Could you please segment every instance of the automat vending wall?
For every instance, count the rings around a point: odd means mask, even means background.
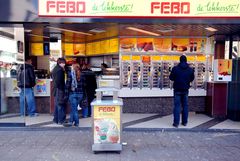
[[[171,43],[168,37],[165,43],[163,39],[159,40],[158,38],[156,42],[156,40],[148,38],[144,39],[143,38],[138,41],[138,39],[132,38],[125,38],[120,40],[120,47],[121,45],[120,54],[120,66],[121,70],[120,74],[121,82],[121,88],[127,88],[134,89],[138,88],[140,89],[144,88],[151,89],[172,89],[172,83],[169,78],[172,68],[179,63],[179,57],[184,53],[187,57],[188,63],[190,67],[194,69],[195,73],[195,80],[191,84],[191,89],[206,89],[206,82],[209,78],[210,72],[207,61],[209,56],[206,56],[205,53],[202,53],[204,44],[201,44],[207,40],[203,39],[196,39],[196,41],[193,39],[183,39],[183,44],[181,45],[181,39],[173,39]]]
[[[188,62],[195,72],[195,80],[191,83],[191,87],[189,91],[189,107],[191,111],[205,112],[206,88],[206,82],[210,80],[212,70],[211,64],[212,56],[205,53],[206,44],[207,38],[129,38],[125,38],[120,38],[120,58],[120,88],[119,97],[123,98],[124,103],[123,112],[150,113],[161,113],[162,115],[166,115],[172,113],[173,93],[173,83],[169,78],[172,68],[179,63],[179,57],[183,54],[187,55]]]

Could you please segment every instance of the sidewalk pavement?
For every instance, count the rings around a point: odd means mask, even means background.
[[[94,155],[91,148],[93,138],[92,137],[92,131],[90,130],[75,128],[62,128],[47,130],[48,129],[19,128],[14,129],[0,128],[0,161],[82,161],[194,161],[239,161],[240,155],[240,132],[228,131],[183,131],[179,130],[165,131],[133,131],[129,130],[123,131],[122,142],[127,142],[120,154],[113,152],[102,152]]]

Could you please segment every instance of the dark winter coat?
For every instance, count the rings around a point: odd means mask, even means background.
[[[53,82],[53,91],[55,97],[56,95],[57,90],[60,90],[64,95],[65,89],[65,72],[63,68],[57,64],[52,71],[51,76],[52,74]],[[63,96],[62,96],[60,97],[65,97]]]
[[[17,80],[17,84],[19,88],[31,88],[35,86],[36,84],[36,78],[34,73],[34,69],[32,65],[30,64],[25,64],[25,68],[24,70],[24,65],[21,65],[18,71]]]
[[[84,75],[86,82],[86,88],[87,96],[90,98],[94,98],[96,92],[94,91],[97,89],[96,76],[94,72],[90,70],[85,70],[83,71],[82,72],[83,76]]]
[[[189,66],[186,62],[180,62],[177,66],[173,67],[173,68],[169,77],[170,79],[170,80],[174,81],[173,85],[174,91],[179,91],[181,92],[188,91],[188,90],[190,87],[190,81],[191,83],[194,79],[194,70],[191,68]]]

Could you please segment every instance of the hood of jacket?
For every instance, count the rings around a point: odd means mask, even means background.
[[[28,68],[32,68],[33,66],[31,64],[22,64],[20,68],[22,71],[24,69],[24,65],[25,65],[25,70]]]
[[[185,62],[180,62],[178,65],[179,67],[183,69],[186,69],[190,66]]]

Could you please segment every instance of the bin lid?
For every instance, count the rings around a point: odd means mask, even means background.
[[[104,91],[109,92],[113,91],[111,92],[115,91],[119,91],[119,89],[115,88],[103,87],[104,88],[100,88],[96,89],[96,92],[106,92]]]
[[[117,100],[96,100],[96,99],[90,104],[93,106],[99,106],[97,105],[102,106],[102,105],[107,106],[112,106],[117,105],[122,106],[123,104],[122,100],[121,99]]]

